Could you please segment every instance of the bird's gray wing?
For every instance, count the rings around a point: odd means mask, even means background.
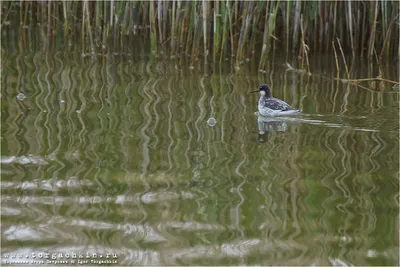
[[[273,98],[267,98],[266,100],[265,98],[264,106],[265,106],[273,110],[279,110],[284,111],[292,109],[292,108],[290,105],[283,101],[279,99]]]

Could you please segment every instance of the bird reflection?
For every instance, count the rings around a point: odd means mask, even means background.
[[[286,131],[288,127],[287,122],[284,118],[274,117],[268,117],[258,116],[258,134],[257,141],[261,143],[265,142],[266,133],[269,132],[284,132]]]

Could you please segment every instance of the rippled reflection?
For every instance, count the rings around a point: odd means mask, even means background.
[[[183,59],[167,60],[105,55],[83,58],[79,53],[57,52],[56,54],[34,53],[5,55],[2,64],[2,92],[1,187],[2,249],[4,253],[75,252],[117,253],[119,263],[125,265],[190,265],[194,264],[315,265],[394,265],[398,263],[398,129],[398,92],[365,90],[336,81],[285,71],[283,64],[269,63],[268,78],[250,70],[244,75],[220,71],[190,71]],[[303,110],[303,115],[291,118],[258,118],[253,114],[257,109],[257,96],[247,94],[262,82],[270,82],[274,95]],[[209,118],[215,118],[216,124],[210,127]]]

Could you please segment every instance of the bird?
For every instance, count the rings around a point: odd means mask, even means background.
[[[268,84],[263,84],[259,86],[258,90],[249,93],[254,93],[258,92],[261,94],[260,98],[258,102],[258,109],[259,115],[264,116],[278,116],[295,115],[301,113],[302,109],[293,108],[288,104],[282,100],[272,97],[271,89]]]

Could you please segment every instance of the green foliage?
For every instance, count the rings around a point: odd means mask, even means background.
[[[373,57],[388,58],[398,53],[399,37],[398,25],[399,17],[397,12],[399,5],[398,1],[363,2],[307,1],[290,1],[286,2],[274,1],[188,1],[174,0],[172,1],[96,1],[67,1],[55,3],[51,1],[40,1],[2,2],[1,6],[3,14],[2,23],[9,22],[13,25],[20,25],[39,28],[41,41],[46,44],[53,33],[62,31],[64,39],[61,43],[68,43],[79,38],[83,53],[93,52],[98,53],[110,48],[109,43],[122,44],[125,38],[143,38],[150,41],[152,51],[160,52],[165,51],[172,56],[182,53],[190,54],[193,62],[200,56],[211,56],[216,61],[235,56],[236,65],[256,52],[259,56],[261,68],[272,47],[304,55],[304,46],[309,48],[309,54],[318,51],[333,53],[332,41],[340,40],[344,51],[359,55],[367,55]],[[18,33],[26,34],[21,26]],[[5,32],[12,27],[4,27]],[[114,46],[112,52],[119,48]]]

